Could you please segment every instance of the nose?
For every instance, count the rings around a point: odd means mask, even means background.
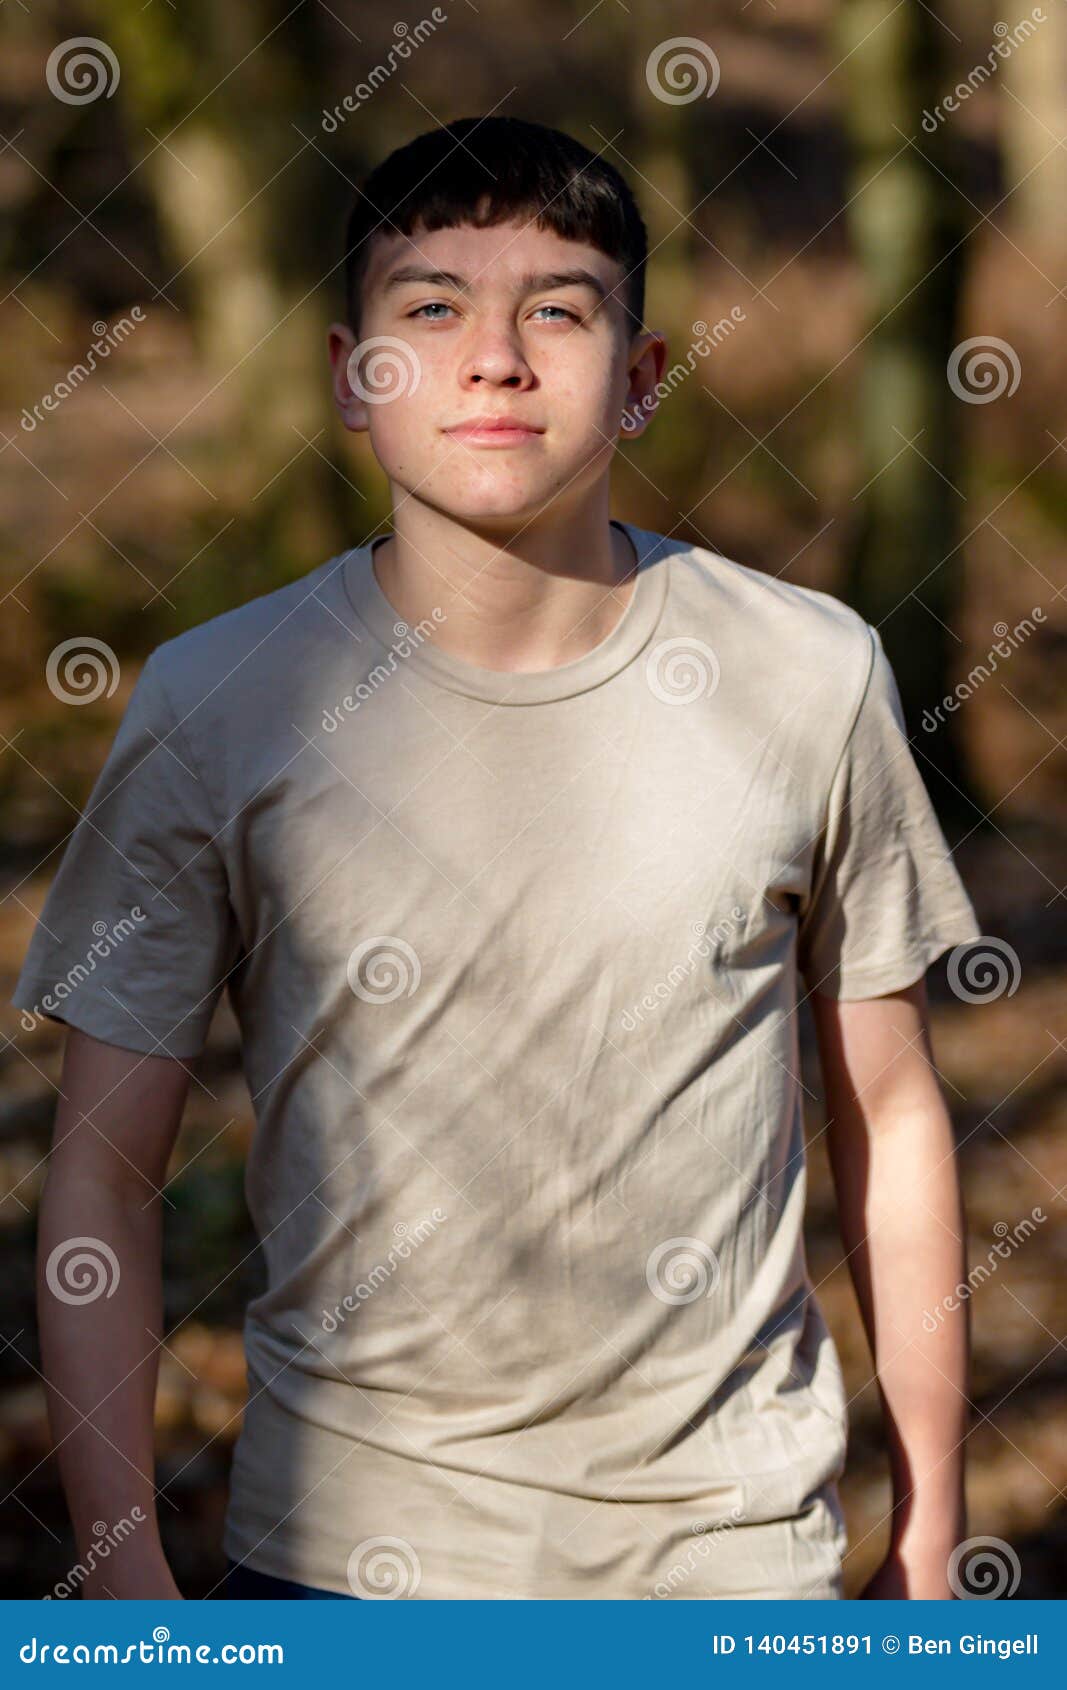
[[[533,381],[533,373],[526,359],[518,332],[511,323],[491,322],[485,320],[473,326],[470,341],[461,365],[460,380],[466,388],[482,382],[506,388],[519,389],[528,387]]]

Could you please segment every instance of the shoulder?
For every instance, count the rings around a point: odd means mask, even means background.
[[[780,706],[788,698],[836,699],[837,715],[858,707],[876,665],[886,663],[877,630],[856,610],[828,591],[799,584],[726,557],[709,548],[652,534],[653,555],[668,572],[668,587],[661,629],[665,635],[698,637],[712,648],[724,673],[732,669],[749,695],[769,686]]]
[[[730,613],[730,635],[750,639],[757,631],[763,638],[802,636],[816,641],[821,649],[870,651],[872,630],[860,613],[832,593],[790,581],[727,557],[708,548],[654,534],[658,544],[657,555],[663,558],[670,572],[670,593],[679,609],[699,620],[717,619],[722,628],[724,611]]]
[[[334,573],[340,566],[346,554],[338,554],[291,582],[208,619],[157,645],[145,664],[145,678],[159,690],[181,720],[196,713],[202,721],[232,709],[239,700],[244,705],[262,687],[275,685],[299,663],[309,659],[316,639],[321,643],[325,626],[334,622],[326,602]]]

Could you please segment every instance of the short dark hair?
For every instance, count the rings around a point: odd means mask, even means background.
[[[418,225],[428,232],[463,224],[486,228],[526,217],[566,239],[583,241],[621,263],[625,279],[617,293],[636,330],[643,327],[647,231],[629,187],[611,164],[562,131],[513,117],[491,116],[459,119],[424,133],[390,154],[364,181],[348,217],[345,250],[345,291],[349,324],[358,335],[363,289],[373,235],[391,233],[411,236]]]

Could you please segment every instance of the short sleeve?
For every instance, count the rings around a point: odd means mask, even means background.
[[[90,797],[66,844],[25,957],[11,1001],[26,1012],[22,1023],[28,1028],[39,1015],[70,1024],[103,1041],[144,1053],[187,1058],[200,1054],[224,982],[240,951],[240,939],[208,794],[162,685],[154,653],[141,671]]]
[[[898,687],[876,627],[867,624],[872,653],[863,694],[831,784],[823,832],[816,843],[809,896],[800,903],[797,962],[809,990],[843,1000],[886,994],[913,984],[945,950],[982,936],[974,910],[957,870],[908,741]]]

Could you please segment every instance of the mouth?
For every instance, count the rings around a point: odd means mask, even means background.
[[[474,419],[446,428],[443,432],[467,445],[500,446],[512,446],[524,444],[543,434],[544,430],[524,423],[512,417],[501,416]]]

